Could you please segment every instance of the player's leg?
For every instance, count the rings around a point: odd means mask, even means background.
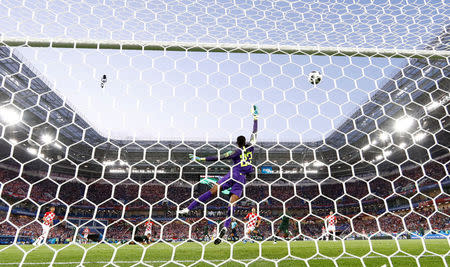
[[[233,204],[237,201],[238,201],[243,193],[243,187],[246,181],[246,176],[239,173],[240,172],[233,171],[233,180],[228,183],[227,182],[227,186],[231,186],[231,190],[230,191],[232,195],[231,194],[230,201],[229,199],[230,204],[228,208],[228,219],[225,221],[224,226],[225,228],[229,228],[231,221],[233,215],[236,208],[237,207]],[[225,189],[225,187],[222,188]]]
[[[37,238],[33,244],[33,245],[37,246],[40,245],[42,239],[43,239],[46,227],[45,229],[45,225],[42,226],[42,231],[41,235]]]
[[[232,179],[230,179],[223,184],[221,184],[221,190],[225,190],[231,187],[230,191],[231,195],[229,202],[230,202],[228,209],[228,219],[226,220],[222,229],[219,234],[219,238],[216,239],[214,243],[217,245],[221,242],[221,239],[226,233],[231,224],[232,215],[234,212],[235,207],[234,203],[239,200],[243,192],[243,186],[246,181],[246,176],[241,174],[238,170],[232,169]]]
[[[250,226],[248,230],[247,237],[248,241],[252,242],[250,243],[254,243],[254,242],[252,237],[255,229],[253,225],[251,228]]]
[[[208,191],[201,195],[198,199],[191,202],[188,207],[178,212],[178,214],[182,215],[188,213],[200,204],[200,202],[205,202],[211,198],[212,197],[216,197],[218,191],[224,190],[223,187],[227,184],[229,179],[231,175],[230,171],[229,173],[224,176],[219,180],[217,184],[216,184]]]
[[[228,209],[228,219],[225,221],[224,226],[221,230],[219,234],[218,239],[217,237],[214,243],[216,244],[216,245],[220,243],[222,238],[224,237],[226,233],[228,228],[230,227],[231,221],[231,216],[234,212],[235,209],[234,204],[240,197],[237,195],[233,193],[230,198],[230,203]],[[223,188],[223,190],[229,189],[227,188]],[[233,191],[234,190],[230,191],[233,192]]]
[[[257,230],[255,229],[254,229],[251,234],[251,241],[253,244],[256,238],[256,236],[259,236],[259,234]]]
[[[262,233],[261,232],[260,230],[259,232],[259,227],[256,231],[256,235],[262,239],[260,240],[264,240],[264,237]]]
[[[229,201],[230,201],[230,205],[228,207],[228,213],[227,211],[228,219],[225,221],[224,226],[225,228],[229,228],[230,226],[232,217],[234,214],[236,207],[234,204],[235,202],[239,200],[240,196],[236,195],[237,194],[232,194]]]
[[[49,228],[51,227],[44,225],[43,228],[42,238],[40,242],[42,243],[40,244],[45,244],[49,233]]]
[[[273,237],[273,242],[274,244],[277,243],[277,237],[279,234],[281,230],[280,231],[280,227],[278,227],[276,232],[274,236]]]
[[[34,246],[37,246],[40,241],[40,240],[42,236],[41,234],[33,243]]]
[[[334,229],[333,230],[333,241],[336,241],[336,233]]]
[[[242,241],[244,242],[242,243],[246,243],[248,239],[249,232],[249,228],[246,223],[244,226],[244,236]]]

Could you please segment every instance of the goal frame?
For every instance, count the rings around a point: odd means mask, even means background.
[[[370,57],[386,57],[417,58],[445,59],[450,57],[450,51],[445,50],[405,49],[395,49],[334,47],[307,46],[293,45],[244,44],[183,42],[164,42],[148,41],[94,40],[49,39],[41,38],[0,38],[0,46],[20,47],[53,48],[102,49],[133,50],[154,50],[177,51],[200,52],[217,52],[240,53],[290,54],[307,55],[349,56]]]

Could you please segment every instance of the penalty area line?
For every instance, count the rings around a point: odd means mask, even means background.
[[[138,263],[150,263],[148,264],[155,263],[166,263],[168,260],[162,260],[158,261],[113,261],[111,262],[117,264]],[[403,255],[399,255],[395,256],[371,256],[363,257],[363,259],[370,258],[370,259],[383,258],[413,258],[413,256]],[[51,264],[51,262],[24,262],[23,265],[47,265]],[[109,261],[91,261],[89,262],[85,261],[84,264],[103,264],[112,263]],[[78,264],[81,262],[54,262],[53,265]],[[175,260],[174,262],[179,263],[191,263],[199,261],[197,260],[178,260],[180,261]],[[224,260],[214,259],[212,260],[205,260],[202,262],[224,262],[230,260],[228,259]],[[320,257],[314,257],[309,260],[327,260],[330,258]],[[233,260],[247,262],[253,261],[256,259],[231,259]],[[344,257],[340,257],[335,259],[359,259],[359,257],[350,257],[346,256]],[[423,255],[419,257],[439,257],[445,255]],[[282,259],[268,259],[260,258],[255,261],[263,261],[270,260],[268,261],[276,260],[280,260]],[[288,258],[284,258],[281,260],[306,260],[304,259],[298,259],[289,257]],[[21,263],[0,263],[2,265],[16,265]]]

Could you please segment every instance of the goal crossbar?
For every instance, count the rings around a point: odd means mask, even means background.
[[[109,49],[132,50],[154,50],[177,51],[223,52],[240,53],[290,54],[297,55],[359,56],[366,57],[391,57],[422,58],[445,59],[450,57],[450,51],[444,50],[424,50],[392,49],[366,48],[329,47],[307,46],[281,45],[230,44],[224,43],[219,44],[213,43],[177,42],[143,42],[139,41],[87,40],[53,39],[25,38],[0,38],[0,46],[21,47],[19,46],[30,47],[69,48],[92,49]]]

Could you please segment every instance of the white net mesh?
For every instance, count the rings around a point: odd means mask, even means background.
[[[449,9],[445,2],[377,1],[356,4],[337,1],[220,2],[122,1],[41,1],[0,1],[0,60],[0,190],[0,263],[12,265],[171,265],[289,266],[296,265],[405,265],[448,266],[450,221],[449,170],[450,148]],[[221,154],[236,149],[235,138],[242,134],[249,137],[252,130],[251,105],[257,105],[260,111],[258,137],[252,161],[254,170],[246,179],[242,196],[235,204],[234,221],[220,245],[213,245],[226,219],[231,192],[223,191],[218,198],[210,198],[186,215],[176,214],[203,194],[233,167],[231,161],[203,162],[190,161],[189,154],[201,157]],[[245,218],[254,207],[261,220],[255,232],[245,234]],[[55,206],[55,218],[47,236],[43,215]],[[318,70],[323,76],[320,83],[313,85],[308,81],[308,73]],[[336,216],[335,224],[326,218],[330,211]],[[147,229],[148,220],[154,224]]]

